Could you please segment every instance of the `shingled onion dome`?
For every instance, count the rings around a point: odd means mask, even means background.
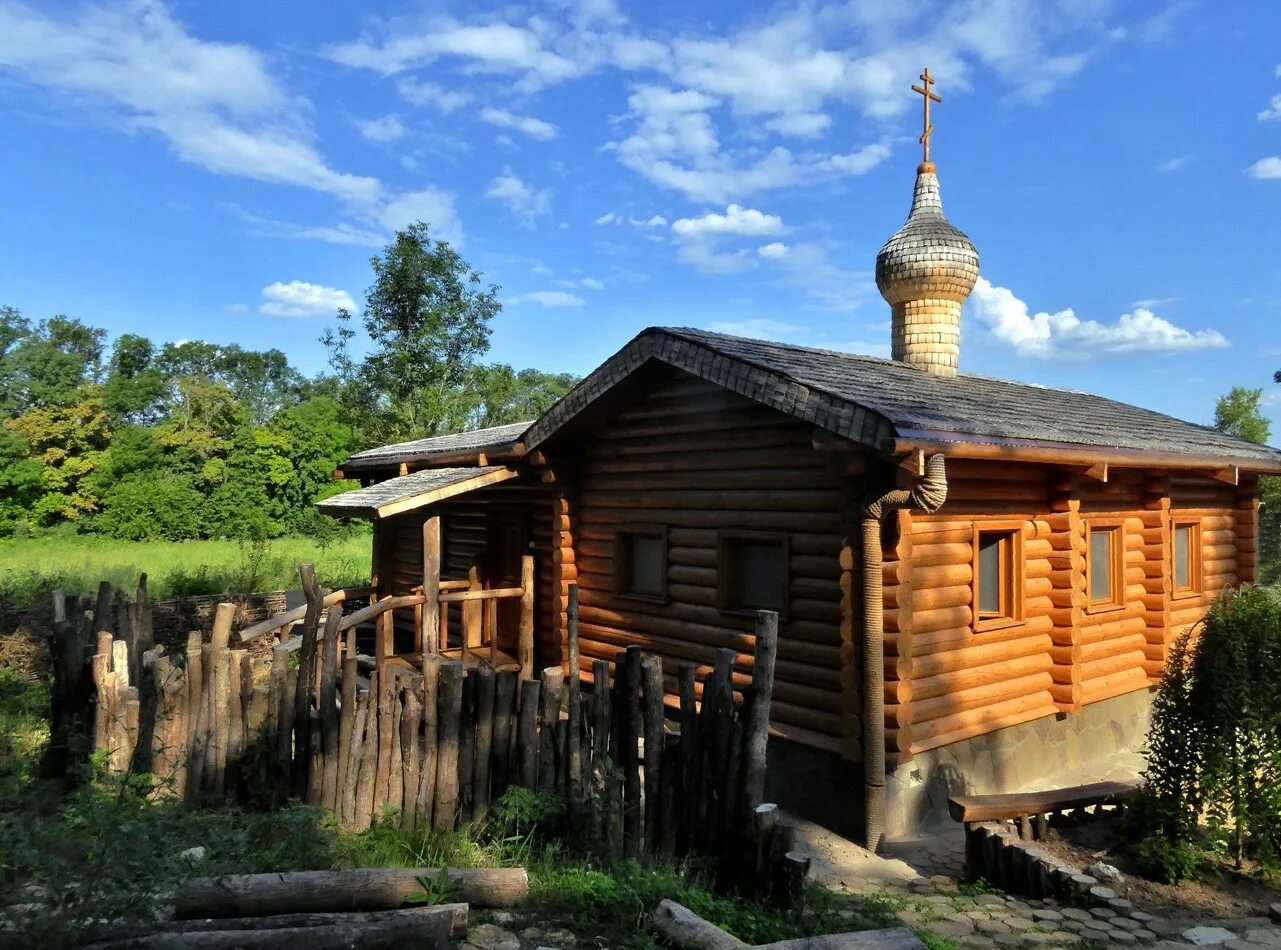
[[[892,310],[892,358],[939,376],[953,376],[958,372],[961,305],[970,294],[978,276],[979,259],[976,248],[966,234],[949,223],[944,216],[935,166],[927,161],[918,167],[913,203],[907,221],[884,245],[876,259],[876,284]]]

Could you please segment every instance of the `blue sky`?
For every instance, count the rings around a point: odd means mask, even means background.
[[[361,300],[370,278],[368,259],[395,229],[421,217],[503,289],[490,358],[552,370],[587,372],[647,324],[682,324],[875,354],[888,351],[888,312],[871,279],[876,250],[905,218],[919,153],[920,101],[908,88],[926,64],[938,80],[933,147],[948,215],[980,248],[982,279],[963,316],[962,369],[1093,391],[1205,422],[1216,396],[1235,384],[1267,387],[1270,413],[1281,423],[1281,389],[1269,380],[1281,363],[1281,6],[1272,0],[1117,2],[1106,0],[1024,0],[752,4],[575,0],[541,4],[222,2],[0,3],[0,299],[37,318],[65,311],[111,331],[279,348],[309,372],[324,362],[318,337],[337,306]]]

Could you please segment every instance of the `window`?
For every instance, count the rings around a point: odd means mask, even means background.
[[[975,524],[973,574],[973,601],[976,611],[974,626],[976,631],[998,628],[1020,622],[1022,618],[1023,561],[1021,548],[1022,526],[1009,524]]]
[[[1199,520],[1175,520],[1172,530],[1172,559],[1173,591],[1175,595],[1194,595],[1201,592],[1201,559],[1200,526]]]
[[[787,613],[789,594],[788,574],[789,570],[788,540],[786,535],[761,532],[723,532],[719,534],[718,602],[723,610],[751,611],[763,609],[776,611],[782,616]]]
[[[1097,610],[1119,607],[1123,605],[1123,539],[1120,524],[1087,524],[1087,583],[1089,608]]]
[[[615,537],[615,593],[627,597],[665,602],[667,598],[667,533],[665,525],[629,525],[618,528]]]

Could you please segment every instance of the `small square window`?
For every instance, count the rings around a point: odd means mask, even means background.
[[[1200,527],[1199,520],[1175,521],[1172,530],[1172,558],[1173,592],[1177,595],[1193,595],[1201,592],[1201,560]]]
[[[667,601],[667,534],[665,525],[629,525],[618,528],[615,538],[615,594],[650,600]]]
[[[1087,582],[1089,605],[1090,609],[1105,609],[1123,605],[1123,584],[1124,580],[1122,531],[1119,525],[1097,525],[1089,524],[1087,528]]]
[[[776,611],[782,616],[786,614],[789,600],[789,552],[787,535],[752,532],[721,532],[719,539],[718,597],[721,608],[726,610],[749,611],[765,609]]]
[[[975,606],[974,626],[976,630],[991,629],[1019,622],[1022,618],[1023,566],[1021,552],[1021,527],[981,525],[975,525],[973,569],[973,602]]]

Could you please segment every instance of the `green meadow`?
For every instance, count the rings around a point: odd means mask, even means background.
[[[368,582],[370,567],[370,540],[367,532],[355,532],[329,541],[299,535],[262,542],[225,540],[161,541],[130,542],[91,536],[54,537],[0,541],[0,609],[25,609],[45,602],[53,590],[61,589],[69,593],[95,593],[100,581],[105,580],[130,591],[145,572],[152,599],[207,594],[237,593],[297,587],[299,563],[311,561],[321,583],[332,588]]]

